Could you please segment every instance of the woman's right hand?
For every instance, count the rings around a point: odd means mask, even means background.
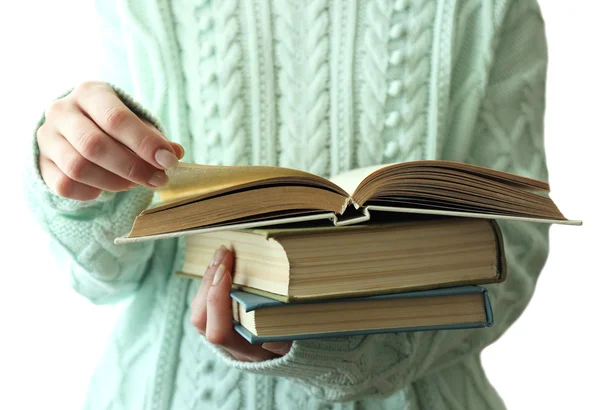
[[[168,180],[165,170],[176,166],[183,153],[183,148],[178,144],[168,141],[152,124],[141,119],[126,107],[109,85],[101,82],[85,82],[78,86],[68,95],[51,103],[45,113],[45,122],[37,131],[37,140],[40,152],[38,165],[43,179],[54,192],[62,197],[84,201],[94,199],[103,191],[123,191],[139,185],[157,187],[165,184]]]

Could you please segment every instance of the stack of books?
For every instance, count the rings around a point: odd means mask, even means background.
[[[159,203],[140,213],[127,237],[116,238],[115,243],[137,242],[186,235],[186,258],[180,277],[201,278],[215,249],[223,244],[235,252],[234,287],[231,293],[236,330],[252,343],[360,334],[492,326],[493,320],[491,307],[484,284],[503,282],[507,274],[502,234],[496,220],[505,219],[543,223],[582,224],[564,217],[552,200],[545,193],[549,191],[548,183],[481,167],[448,161],[416,161],[348,172],[330,180],[300,171],[276,167],[230,167],[183,164],[170,173],[170,184],[158,191]]]

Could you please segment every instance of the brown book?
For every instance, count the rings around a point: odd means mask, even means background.
[[[342,174],[330,180],[306,172],[278,167],[250,166],[211,166],[184,164],[169,172],[170,183],[158,191],[159,204],[144,211],[136,218],[130,233],[114,242],[119,243],[155,239],[186,234],[226,229],[239,229],[328,219],[336,226],[360,223],[370,220],[373,213],[425,214],[496,219],[509,219],[551,223],[581,224],[581,221],[568,221],[548,196],[549,186],[544,182],[486,168],[450,161],[424,160],[356,170]]]
[[[375,295],[452,286],[482,284],[502,281],[506,273],[501,232],[495,221],[485,219],[440,217],[432,219],[407,221],[384,224],[335,227],[231,231],[222,231],[187,236],[185,261],[180,276],[198,278],[202,276],[215,250],[222,244],[233,250],[235,254],[234,288],[286,302],[294,300],[329,299],[353,296]]]

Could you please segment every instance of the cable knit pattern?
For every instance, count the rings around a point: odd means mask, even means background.
[[[223,164],[225,159],[220,154],[224,148],[223,134],[221,126],[222,122],[219,113],[219,99],[225,103],[230,102],[228,107],[232,107],[231,93],[237,90],[230,90],[229,101],[219,95],[219,82],[217,78],[217,67],[215,54],[217,37],[215,33],[215,19],[213,14],[212,5],[209,0],[199,0],[194,2],[183,0],[172,0],[174,16],[181,23],[176,25],[178,38],[196,42],[196,46],[183,50],[181,54],[183,62],[182,67],[186,82],[189,91],[186,95],[189,108],[189,126],[194,142],[193,158],[197,161],[213,165]],[[235,129],[239,127],[239,119],[236,126],[227,126],[229,141],[235,134]],[[235,155],[239,156],[243,149],[238,148]],[[235,68],[235,64],[229,64],[230,71]],[[238,112],[244,110],[238,107]],[[222,73],[219,78],[224,78]]]
[[[298,45],[301,41],[301,32],[298,23],[298,12],[299,2],[289,1],[274,2],[275,25],[274,29],[275,41],[275,51],[279,93],[279,109],[280,127],[279,134],[281,140],[279,162],[283,167],[292,167],[295,161],[295,156],[302,148],[302,123],[305,119],[300,116],[302,112],[302,75],[300,71],[302,64],[302,50],[298,50]]]
[[[113,49],[115,78],[156,113],[169,136],[186,143],[188,160],[203,163],[248,163],[292,166],[325,175],[358,166],[423,158],[439,158],[468,162],[542,179],[548,179],[543,144],[543,123],[547,56],[543,22],[535,0],[396,0],[228,1],[194,0],[151,0],[140,4],[127,0],[97,0],[102,18],[124,41]],[[503,402],[485,377],[479,358],[480,351],[499,337],[517,319],[533,295],[534,286],[548,255],[548,226],[502,222],[509,273],[505,283],[488,286],[496,321],[492,328],[361,336],[295,342],[287,356],[260,363],[240,362],[196,333],[189,320],[190,305],[199,283],[173,277],[172,272],[181,266],[186,251],[183,239],[117,246],[111,241],[129,228],[136,214],[148,204],[153,193],[141,188],[118,194],[103,193],[97,200],[84,203],[59,198],[46,187],[37,170],[37,156],[32,154],[29,199],[35,214],[51,235],[58,259],[64,263],[74,289],[96,303],[111,303],[133,295],[91,383],[86,409],[248,409],[425,410],[504,409]],[[120,97],[141,116],[151,117],[126,94],[118,89]]]
[[[224,152],[224,165],[249,165],[247,137],[246,138],[244,105],[241,96],[244,85],[240,69],[242,56],[241,48],[239,44],[239,24],[235,13],[240,8],[237,0],[227,0],[226,1],[214,3],[213,10],[215,17],[215,30],[217,34],[216,39],[217,60],[216,68],[219,85],[219,112],[221,124],[223,146],[228,147]]]
[[[330,117],[331,129],[331,148],[330,153],[331,175],[336,175],[342,171],[351,169],[354,163],[354,105],[354,84],[355,79],[353,73],[354,48],[357,8],[357,0],[333,0],[330,7],[331,23],[331,42],[332,46],[330,70],[335,81],[330,81],[331,107]]]
[[[303,168],[314,174],[321,175],[327,174],[329,153],[328,149],[329,129],[328,119],[329,115],[329,96],[328,92],[329,68],[327,64],[329,49],[329,40],[328,33],[329,27],[328,0],[312,0],[304,4],[306,28],[306,48],[307,52],[306,59],[303,63],[306,69],[304,90],[305,123],[303,132],[304,136],[304,148],[309,151],[305,159],[306,163]]]
[[[328,173],[328,150],[329,126],[327,122],[329,111],[329,97],[327,90],[329,75],[327,63],[329,48],[328,34],[329,24],[327,1],[323,0],[274,2],[276,18],[275,30],[280,98],[280,124],[281,145],[280,162],[282,166],[297,168],[321,175]],[[299,156],[298,151],[307,150],[306,155]]]
[[[364,39],[363,75],[364,81],[361,88],[360,97],[362,110],[360,118],[360,149],[358,153],[358,166],[363,167],[382,163],[382,156],[383,146],[381,136],[384,124],[386,93],[386,75],[388,63],[388,40],[390,35],[389,28],[392,9],[390,0],[371,0],[366,7],[366,31]]]
[[[395,1],[390,31],[387,97],[383,138],[385,143],[384,162],[394,162],[399,156],[405,160],[417,160],[425,157],[424,145],[428,135],[427,120],[429,74],[431,62],[428,51],[431,47],[433,26],[435,19],[435,2],[409,1]]]
[[[245,51],[246,57],[245,66],[250,87],[249,94],[249,110],[253,118],[252,125],[252,147],[254,164],[270,165],[277,162],[278,154],[281,148],[277,136],[277,104],[272,103],[276,100],[276,83],[274,61],[273,29],[272,25],[273,16],[271,3],[263,1],[245,0],[243,21],[246,28],[244,35],[247,41]]]
[[[193,146],[186,147],[198,152],[197,160],[207,164],[209,155],[207,153],[208,146],[217,142],[217,132],[209,132],[209,117],[205,115],[206,96],[210,95],[206,89],[209,84],[215,79],[215,65],[206,64],[206,58],[201,57],[204,51],[199,46],[186,48],[180,52],[180,56],[186,84],[186,103],[188,110],[186,122],[193,141]],[[172,7],[176,13],[175,18],[182,23],[176,25],[178,37],[198,38],[212,35],[213,19],[210,10],[210,3],[204,1],[192,2],[182,1],[177,3],[180,7]],[[186,152],[186,157],[191,153]]]

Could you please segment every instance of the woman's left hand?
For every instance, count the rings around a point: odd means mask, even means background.
[[[291,348],[291,342],[266,343],[261,345],[251,344],[233,329],[233,324],[232,304],[230,296],[232,281],[233,253],[222,245],[215,253],[212,260],[207,268],[200,287],[193,301],[192,306],[191,322],[208,341],[225,349],[239,361],[257,362],[276,358],[286,354]]]

